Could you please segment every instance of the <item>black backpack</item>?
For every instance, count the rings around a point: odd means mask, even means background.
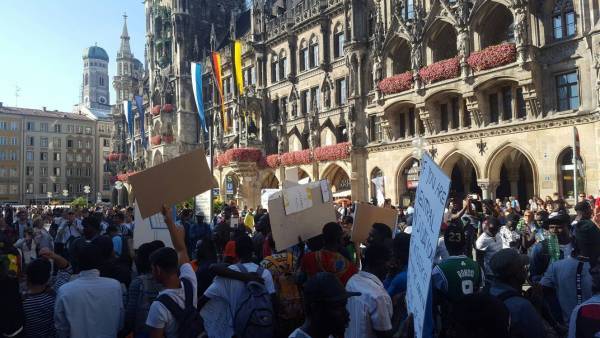
[[[156,300],[163,304],[168,309],[175,319],[177,323],[177,338],[197,338],[203,331],[203,322],[199,312],[193,304],[193,292],[194,292],[192,284],[188,279],[182,277],[181,282],[183,283],[185,296],[185,308],[183,309],[169,296],[165,294],[160,295]]]

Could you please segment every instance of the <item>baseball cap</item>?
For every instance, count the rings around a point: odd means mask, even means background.
[[[344,287],[336,276],[327,272],[318,273],[308,280],[304,286],[304,295],[307,303],[320,302],[335,302],[345,300],[353,296],[359,296],[362,294],[358,292],[347,292]]]
[[[509,276],[518,272],[525,266],[529,264],[529,257],[525,255],[519,253],[515,250],[511,248],[507,248],[499,251],[491,257],[490,266],[495,275],[500,277],[504,277]]]

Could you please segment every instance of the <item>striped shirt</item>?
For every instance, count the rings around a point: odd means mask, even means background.
[[[391,299],[379,278],[372,274],[365,271],[360,271],[351,277],[346,286],[347,292],[360,292],[361,296],[350,297],[346,307],[350,316],[350,321],[345,333],[345,338],[353,338],[357,337],[366,338],[376,338],[376,331],[387,331],[392,330],[392,325],[391,321],[393,312],[393,308]]]
[[[56,291],[64,284],[69,281],[72,271],[71,266],[66,269],[60,270],[57,275],[53,287],[41,293],[25,295],[23,302],[23,306],[25,317],[24,333],[26,338],[48,338],[55,337],[54,318],[54,310],[56,295]]]

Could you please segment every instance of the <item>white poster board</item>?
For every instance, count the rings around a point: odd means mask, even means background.
[[[134,213],[135,221],[133,241],[134,249],[138,249],[140,245],[156,240],[160,240],[164,242],[165,246],[172,247],[172,243],[166,223],[164,221],[164,216],[160,213],[153,215],[149,218],[143,219],[136,203],[134,209]]]
[[[384,176],[380,176],[373,179],[372,178],[372,182],[375,188],[376,192],[377,206],[381,207],[382,206],[384,205],[385,199],[384,187],[385,185],[385,178]]]
[[[211,207],[212,189],[205,192],[196,196],[195,199],[195,211],[197,215],[202,214],[207,221],[211,221]]]
[[[313,200],[312,187],[309,185],[296,185],[282,191],[285,211],[286,215],[288,215],[302,211],[311,208],[313,205]]]
[[[428,155],[424,154],[421,160],[421,171],[415,200],[412,232],[409,257],[407,291],[406,295],[408,312],[413,314],[414,319],[415,337],[422,338],[426,304],[429,291],[434,257],[436,251],[442,219],[450,185],[450,180]]]
[[[268,210],[268,202],[270,197],[277,192],[281,190],[278,189],[262,189],[261,192],[261,207]]]

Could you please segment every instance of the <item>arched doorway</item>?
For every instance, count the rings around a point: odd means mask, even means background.
[[[345,170],[339,166],[335,164],[331,164],[323,173],[322,177],[327,180],[330,184],[332,193],[334,197],[346,197],[351,195],[351,186],[349,177]]]
[[[279,181],[275,175],[273,173],[269,173],[263,180],[261,184],[261,189],[278,189],[279,187]]]
[[[463,199],[466,195],[471,193],[481,195],[481,190],[477,184],[478,172],[472,160],[459,152],[454,152],[441,162],[441,166],[444,171],[451,179],[451,184],[449,196],[459,200]]]
[[[574,174],[573,153],[573,147],[568,147],[560,153],[557,159],[557,167],[558,189],[559,194],[564,198],[575,199],[574,179],[575,173]],[[585,192],[585,184],[583,172],[584,167],[582,158],[579,155],[577,166],[577,190],[579,194]]]
[[[490,182],[497,182],[498,184],[495,190],[491,191],[493,197],[502,199],[513,196],[519,200],[520,204],[524,207],[529,199],[536,194],[536,177],[534,167],[532,163],[525,153],[514,147],[510,146],[506,146],[492,156],[488,166]]]
[[[398,203],[401,207],[405,207],[411,204],[416,195],[420,171],[420,165],[417,159],[410,157],[401,164],[398,170],[397,175]]]

